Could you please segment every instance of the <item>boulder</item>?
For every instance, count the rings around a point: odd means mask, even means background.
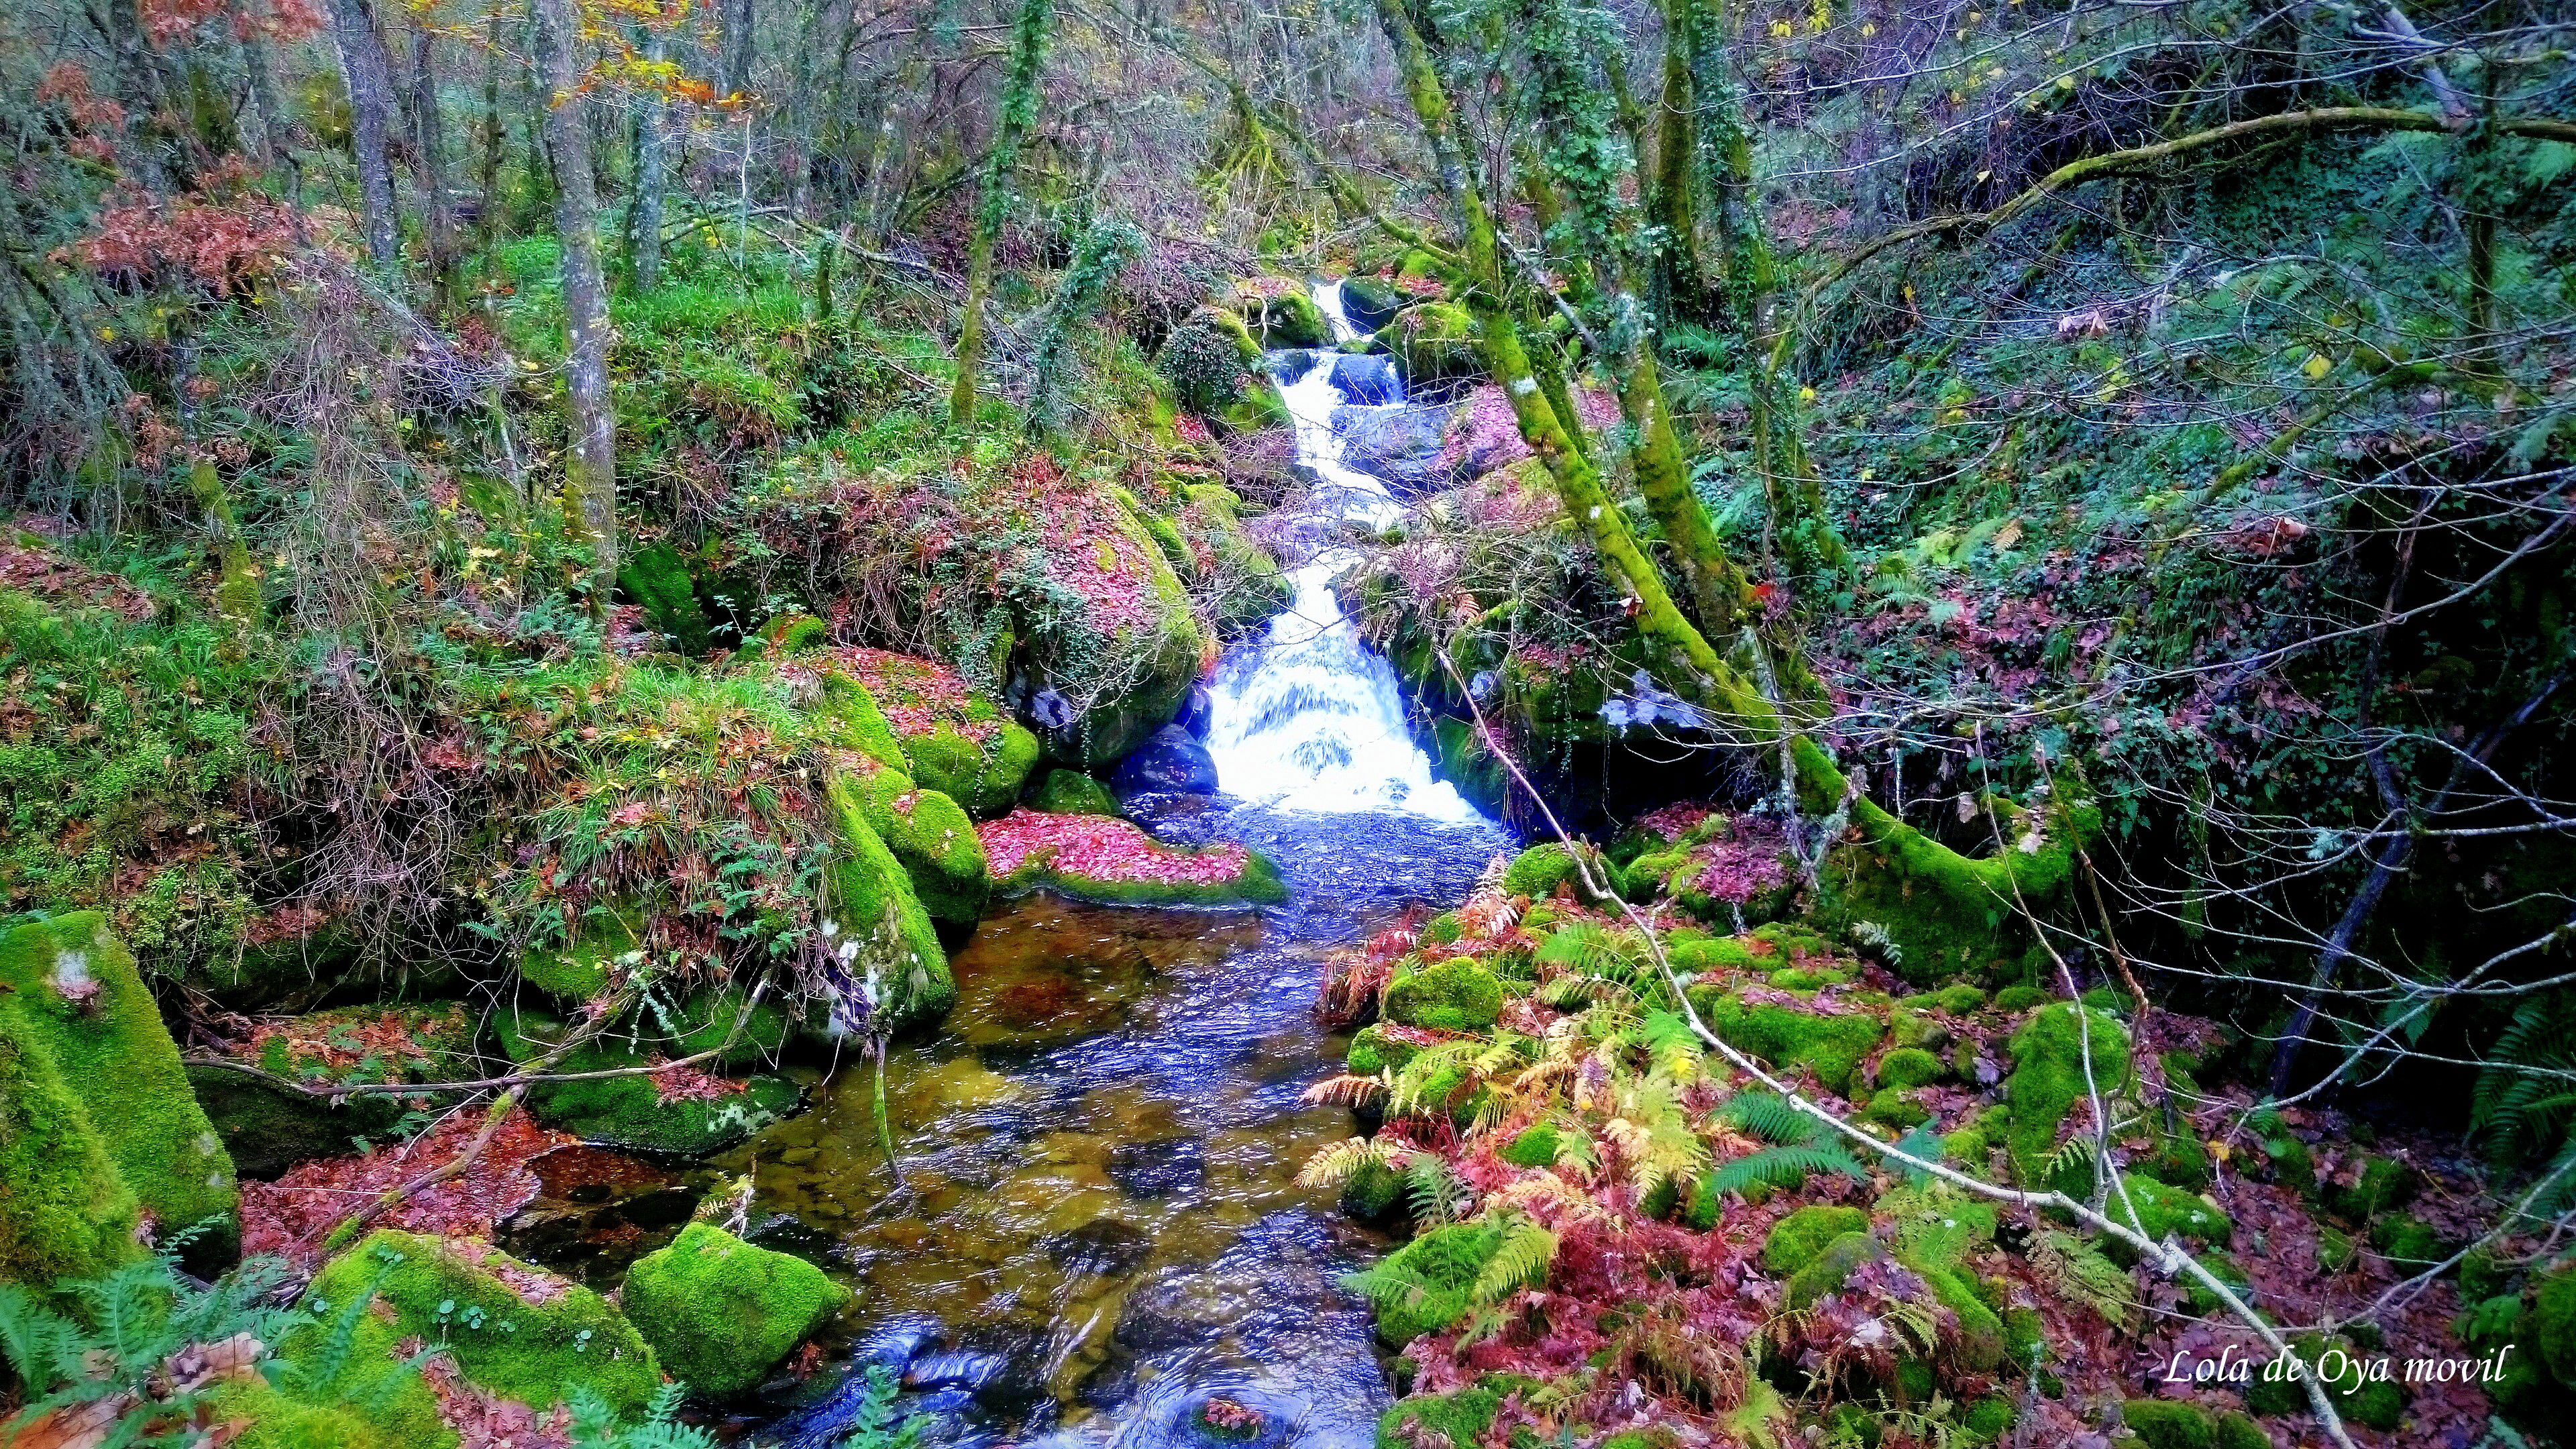
[[[623,1417],[638,1417],[659,1387],[663,1371],[652,1350],[618,1309],[593,1292],[473,1240],[446,1240],[381,1229],[322,1268],[306,1291],[305,1306],[318,1318],[372,1293],[392,1319],[384,1325],[399,1338],[416,1337],[452,1358],[465,1379],[487,1392],[543,1411],[565,1400],[572,1388],[587,1387]]]
[[[52,1058],[15,1020],[7,997],[0,997],[0,1181],[8,1185],[0,1197],[0,1281],[43,1285],[66,1279],[95,1279],[141,1255],[136,1236],[140,1210],[80,1098],[63,1079]]]
[[[1234,308],[1257,344],[1266,350],[1290,347],[1323,347],[1330,343],[1329,327],[1320,308],[1304,285],[1289,278],[1253,278],[1237,285]]]
[[[27,1059],[46,1058],[58,1082],[79,1100],[92,1130],[136,1204],[163,1234],[204,1225],[211,1230],[199,1240],[218,1254],[236,1237],[239,1196],[234,1165],[196,1097],[175,1045],[130,954],[93,911],[16,926],[0,936],[0,1034],[18,1043]]]
[[[1440,409],[1418,407],[1360,408],[1337,408],[1333,419],[1343,439],[1343,461],[1347,466],[1383,479],[1397,496],[1411,498],[1438,490],[1450,482],[1441,461],[1444,414]]]
[[[728,1077],[717,1073],[729,1060],[742,1061],[783,1040],[784,1017],[765,1005],[751,1013],[755,1023],[734,1052],[694,1068],[539,1084],[527,1096],[528,1109],[538,1120],[597,1145],[683,1157],[702,1156],[728,1148],[798,1108],[803,1096],[796,1084],[777,1076]],[[732,1028],[741,1000],[736,993],[731,1011],[712,1005],[680,1023],[677,1036],[657,1033],[647,1018],[630,1033],[608,1032],[571,1050],[554,1069],[569,1074],[636,1068],[714,1048]],[[532,1009],[506,1011],[495,1024],[504,1049],[514,1063],[531,1061],[563,1041],[566,1024]]]
[[[1108,788],[1095,778],[1080,772],[1060,768],[1049,771],[1029,800],[1029,808],[1037,812],[1053,814],[1084,814],[1116,817],[1121,814],[1116,800]]]
[[[904,867],[869,822],[863,794],[851,781],[836,777],[827,784],[827,803],[841,847],[824,867],[832,911],[823,931],[846,983],[839,988],[846,999],[829,1008],[829,1020],[816,1025],[835,1036],[864,1018],[872,1025],[895,1031],[943,1015],[955,1001],[955,986],[943,947]]]
[[[1390,283],[1375,278],[1353,277],[1345,280],[1342,286],[1342,310],[1354,327],[1365,333],[1377,333],[1412,300],[1408,294]]]
[[[1403,399],[1403,383],[1392,360],[1385,355],[1372,353],[1344,353],[1334,359],[1331,381],[1345,402],[1357,406],[1374,407],[1400,403]]]
[[[806,1337],[854,1300],[851,1292],[802,1259],[749,1244],[713,1225],[694,1221],[668,1246],[635,1262],[619,1295],[626,1314],[669,1372],[703,1397],[727,1397],[753,1388]]]
[[[1141,795],[1212,794],[1220,787],[1214,762],[1205,744],[1179,725],[1166,725],[1157,730],[1142,747],[1121,761],[1111,781],[1112,788],[1122,799]]]
[[[1195,739],[1205,741],[1209,736],[1212,726],[1213,696],[1204,684],[1195,684],[1185,698],[1172,723]]]

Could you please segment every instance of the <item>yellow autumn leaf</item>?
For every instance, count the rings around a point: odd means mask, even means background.
[[[1992,536],[1991,543],[1996,550],[2006,550],[2011,548],[2022,539],[2024,531],[2019,519],[2010,520]]]
[[[2322,354],[2312,354],[2302,369],[2305,375],[2312,380],[2322,379],[2331,369],[2332,363]]]

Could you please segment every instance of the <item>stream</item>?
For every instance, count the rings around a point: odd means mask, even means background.
[[[1390,1397],[1364,1307],[1334,1285],[1390,1246],[1293,1179],[1313,1151],[1354,1132],[1347,1108],[1303,1105],[1304,1089],[1334,1074],[1345,1043],[1320,1031],[1312,1014],[1327,957],[1419,905],[1454,905],[1509,839],[1440,780],[1407,732],[1392,670],[1358,639],[1329,585],[1358,555],[1341,542],[1349,522],[1380,529],[1403,514],[1384,481],[1343,464],[1341,432],[1359,411],[1402,401],[1386,360],[1323,352],[1272,355],[1303,462],[1318,481],[1288,532],[1305,540],[1292,605],[1219,662],[1209,739],[1223,795],[1172,804],[1143,822],[1170,841],[1240,840],[1272,856],[1292,889],[1289,903],[1256,913],[1098,908],[1035,895],[1001,905],[952,959],[960,1000],[938,1034],[890,1053],[887,1094],[902,1182],[888,1174],[874,1127],[871,1073],[846,1069],[817,1091],[814,1110],[771,1129],[715,1166],[753,1175],[752,1237],[819,1262],[859,1290],[857,1342],[760,1428],[760,1439],[800,1449],[839,1449],[864,1401],[870,1364],[902,1374],[901,1412],[925,1421],[926,1445],[1164,1446],[1213,1442],[1201,1416],[1215,1399],[1253,1410],[1261,1427],[1226,1443],[1364,1449]],[[1352,335],[1335,282],[1315,288],[1337,341]]]

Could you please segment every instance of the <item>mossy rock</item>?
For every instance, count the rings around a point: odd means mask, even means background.
[[[1510,1165],[1526,1169],[1551,1167],[1556,1163],[1562,1135],[1554,1126],[1540,1122],[1525,1129],[1495,1153],[1498,1159]]]
[[[2010,848],[1988,857],[1964,857],[1943,848],[1864,801],[1854,807],[1878,841],[1840,846],[1829,852],[1819,874],[1825,897],[1818,917],[1846,933],[1865,921],[1876,925],[1896,948],[1888,965],[1907,980],[1929,985],[1987,973],[1998,963],[2023,956],[2029,948],[2028,933],[2019,925],[2017,899],[2034,907],[2058,894],[2073,870],[2076,844],[2100,833],[2099,808],[2082,801],[2035,811],[2008,804],[1998,805],[2002,826],[2015,840],[2032,839],[2034,850]]]
[[[1610,899],[1586,889],[1575,855],[1562,842],[1546,842],[1523,851],[1507,868],[1500,885],[1505,892],[1538,901],[1552,898],[1561,884],[1570,888],[1578,899],[1597,904]],[[1613,895],[1624,892],[1622,873],[1605,855],[1585,845],[1585,866]]]
[[[908,733],[896,726],[912,776],[922,787],[945,794],[971,814],[982,818],[1006,813],[1018,799],[1025,782],[1040,758],[1041,746],[1036,736],[980,695],[969,695],[962,725],[945,721],[927,731]]]
[[[2242,1300],[2250,1303],[2251,1279],[2236,1261],[2223,1252],[2208,1252],[2194,1255],[2196,1261]],[[2213,1316],[2225,1311],[2223,1301],[2192,1274],[2177,1274],[2176,1281],[2183,1288],[2187,1307],[2196,1315]]]
[[[1409,1398],[1386,1410],[1377,1423],[1374,1449],[1418,1449],[1421,1445],[1445,1442],[1460,1449],[1480,1444],[1506,1399],[1516,1392],[1526,1394],[1540,1387],[1538,1382],[1519,1375],[1484,1375],[1475,1385],[1443,1395]]]
[[[1484,377],[1484,367],[1476,346],[1476,327],[1466,307],[1446,302],[1418,302],[1404,308],[1374,334],[1375,344],[1391,356],[1409,390],[1434,382],[1475,380]]]
[[[2010,985],[1995,992],[1992,1003],[1996,1010],[2012,1014],[2017,1014],[2055,999],[2049,991],[2031,985]]]
[[[2363,1359],[2350,1344],[2339,1344],[2343,1356],[2338,1360],[2325,1360],[2326,1344],[2320,1335],[2312,1333],[2299,1336],[2291,1345],[2294,1355],[2322,1378],[2318,1365],[2341,1366],[2341,1375],[2326,1380],[2325,1387],[2344,1419],[2381,1431],[2394,1430],[2403,1419],[2406,1399],[2403,1389],[2394,1381],[2366,1382],[2359,1366]],[[2242,1390],[2247,1409],[2266,1418],[2310,1413],[2306,1378],[2271,1378],[2266,1369],[2259,1368]]]
[[[1877,1080],[1882,1087],[1911,1088],[1927,1085],[1945,1074],[1944,1064],[1931,1052],[1912,1045],[1889,1051],[1881,1059],[1876,1072]]]
[[[2209,1411],[2195,1404],[2167,1399],[2129,1400],[2121,1406],[2121,1423],[2149,1449],[2215,1449],[2217,1424]]]
[[[1055,762],[1088,771],[1109,767],[1138,748],[1176,715],[1213,649],[1187,589],[1133,509],[1111,497],[1103,500],[1102,521],[1125,547],[1096,539],[1092,567],[1118,571],[1134,585],[1136,608],[1105,633],[1088,623],[1031,636],[1025,657],[1032,685],[1081,706],[1067,725],[1046,731],[1040,743]],[[1249,396],[1276,399],[1274,390],[1256,387]]]
[[[1500,983],[1492,972],[1469,957],[1454,957],[1430,967],[1394,977],[1386,991],[1384,1009],[1389,1019],[1401,1024],[1456,1033],[1480,1032],[1494,1026],[1505,1000]]]
[[[2085,1066],[2089,1054],[2092,1083],[2106,1099],[2125,1088],[2129,1080],[2129,1037],[2125,1026],[2107,1012],[2066,1002],[2055,1002],[2039,1009],[2012,1037],[2007,1047],[2015,1065],[2005,1087],[2008,1112],[2006,1140],[2019,1182],[2039,1184],[2056,1149],[2060,1124],[2089,1093]]]
[[[205,1395],[201,1402],[208,1409],[210,1422],[246,1425],[238,1437],[227,1441],[232,1449],[394,1449],[392,1445],[352,1408],[301,1401],[262,1381],[228,1381]],[[428,1439],[409,1441],[427,1446],[456,1443],[457,1435],[438,1424]]]
[[[1964,983],[1958,983],[1940,989],[1936,994],[1939,1008],[1946,1013],[1953,1015],[1967,1015],[1982,1009],[1987,1002],[1987,995],[1980,987]]]
[[[165,1233],[206,1224],[209,1256],[222,1257],[238,1232],[239,1194],[234,1165],[195,1095],[174,1043],[126,948],[108,931],[101,914],[83,912],[17,926],[0,937],[0,1030],[35,1054],[49,1057],[58,1082],[80,1100],[93,1132],[138,1205]]]
[[[1206,856],[1225,850],[1241,851],[1241,861],[1229,876],[1202,880],[1100,876],[1061,866],[1051,848],[1029,852],[1017,869],[995,881],[996,894],[1007,896],[1042,891],[1105,905],[1237,907],[1281,903],[1288,899],[1289,891],[1275,864],[1261,852],[1240,845],[1188,847],[1166,845],[1121,822],[1117,829],[1133,833],[1135,848],[1177,858]]]
[[[1502,1230],[1480,1222],[1443,1225],[1405,1244],[1371,1272],[1382,1281],[1409,1283],[1413,1291],[1379,1301],[1375,1330],[1382,1341],[1400,1350],[1421,1334],[1443,1330],[1463,1317],[1472,1305],[1471,1290],[1479,1274],[1500,1249]]]
[[[711,644],[711,624],[697,597],[696,584],[682,555],[667,543],[657,542],[629,552],[620,564],[616,576],[620,591],[641,609],[655,630],[671,640],[681,654],[694,658],[706,654]]]
[[[850,1291],[801,1259],[749,1244],[714,1226],[694,1221],[669,1245],[635,1262],[619,1295],[625,1313],[668,1371],[703,1396],[727,1397],[755,1387],[794,1347],[854,1299]]]
[[[1833,1238],[1806,1264],[1789,1277],[1785,1293],[1786,1306],[1793,1310],[1803,1310],[1824,1297],[1837,1293],[1861,1266],[1883,1255],[1883,1246],[1866,1231],[1852,1231]]]
[[[520,976],[527,984],[566,1004],[584,1003],[605,994],[625,959],[640,951],[642,923],[637,909],[629,903],[597,906],[585,914],[579,935],[569,945],[536,947],[522,953],[519,962]]]
[[[1397,1215],[1404,1207],[1404,1186],[1402,1178],[1384,1163],[1372,1161],[1363,1164],[1345,1185],[1338,1204],[1344,1214],[1358,1221],[1374,1223],[1385,1221]]]
[[[2254,1418],[2242,1412],[2230,1410],[2216,1415],[2214,1423],[2215,1430],[2213,1442],[2216,1449],[2272,1449],[2272,1442],[2268,1434]]]
[[[838,775],[827,785],[827,800],[839,846],[824,869],[831,912],[823,928],[828,943],[860,1000],[844,1004],[821,1029],[835,1036],[860,1012],[869,1016],[872,1029],[899,1030],[938,1018],[954,1004],[956,991],[944,949],[904,867],[869,822],[862,789]]]
[[[2401,1272],[2409,1275],[2422,1272],[2448,1257],[2441,1236],[2432,1226],[2412,1214],[2396,1213],[2381,1217],[2370,1226],[2370,1243]]]
[[[1841,1205],[1811,1205],[1798,1208],[1778,1221],[1766,1237],[1761,1255],[1765,1271],[1775,1276],[1790,1276],[1817,1259],[1831,1242],[1851,1233],[1867,1233],[1870,1215],[1857,1207]]]
[[[2377,1154],[2364,1155],[2356,1182],[2352,1186],[2332,1188],[2326,1195],[2326,1204],[2330,1210],[2356,1224],[2364,1223],[2383,1212],[2401,1205],[2412,1197],[2417,1184],[2416,1175],[2410,1167],[2392,1158]]]
[[[862,762],[841,773],[879,837],[905,869],[917,900],[930,917],[968,925],[981,918],[992,890],[982,841],[966,811],[946,793],[922,786],[899,771]]]
[[[2306,1143],[2284,1132],[2265,1139],[2261,1145],[2274,1182],[2306,1197],[2312,1197],[2317,1189],[2313,1153]]]
[[[1078,771],[1058,768],[1048,771],[1027,802],[1029,809],[1048,814],[1083,814],[1116,817],[1122,814],[1114,797],[1105,785],[1092,776]]]
[[[2132,1228],[2152,1242],[2162,1243],[2170,1236],[2197,1243],[2223,1246],[2232,1239],[2232,1222],[2216,1205],[2197,1195],[2131,1171],[2121,1176],[2122,1191],[2113,1192],[2103,1207],[2106,1215],[2121,1226]],[[2116,1250],[2122,1246],[2117,1239],[2107,1239],[2105,1247]]]
[[[1342,281],[1343,310],[1353,326],[1364,333],[1374,333],[1412,300],[1408,294],[1391,283],[1373,277],[1353,276]]]
[[[42,1286],[65,1280],[93,1280],[143,1254],[136,1235],[141,1210],[131,1189],[117,1171],[103,1135],[94,1127],[81,1097],[65,1082],[53,1058],[21,1020],[12,997],[0,996],[0,1184],[0,1281]]]
[[[1862,1120],[1903,1130],[1931,1121],[1931,1112],[1910,1096],[1904,1088],[1889,1086],[1880,1089],[1872,1095],[1860,1114]]]
[[[2017,1412],[2014,1402],[2007,1396],[1995,1393],[1970,1406],[1960,1420],[1962,1428],[1971,1439],[1978,1442],[1993,1442],[2013,1427]]]
[[[712,1100],[694,1094],[667,1101],[654,1075],[639,1074],[544,1083],[532,1088],[525,1101],[537,1120],[601,1146],[697,1158],[737,1145],[756,1131],[794,1112],[802,1103],[802,1090],[783,1077],[762,1075],[731,1083],[736,1090]],[[503,1047],[514,1062],[525,1063],[549,1051],[567,1029],[563,1023],[531,1010],[506,1011],[497,1022]],[[552,1070],[567,1074],[629,1069],[687,1053],[656,1050],[650,1058],[612,1036],[602,1036],[573,1049]]]
[[[2524,1338],[2537,1358],[2560,1385],[2576,1389],[2576,1268],[2562,1268],[2541,1278],[2527,1317]]]
[[[1359,1076],[1375,1076],[1382,1072],[1401,1071],[1419,1052],[1420,1048],[1395,1038],[1381,1026],[1373,1025],[1356,1033],[1346,1054],[1345,1067],[1349,1074]]]
[[[378,1260],[334,1278],[335,1292],[307,1292],[298,1306],[300,1310],[274,1347],[278,1360],[288,1368],[294,1401],[329,1405],[361,1421],[364,1433],[385,1449],[406,1449],[416,1445],[439,1449],[456,1444],[458,1436],[445,1424],[435,1396],[408,1357],[397,1352],[404,1339],[396,1314],[374,1305],[375,1289],[401,1265]],[[351,1308],[357,1293],[368,1296]]]
[[[1770,1002],[1751,1004],[1715,986],[1693,986],[1688,994],[1713,1031],[1732,1047],[1764,1059],[1780,1071],[1806,1066],[1824,1086],[1837,1091],[1847,1090],[1861,1062],[1878,1046],[1886,1030],[1877,1015],[1855,1013],[1827,1015]]]
[[[475,1018],[459,1003],[336,1008],[272,1022],[255,1065],[267,1073],[315,1086],[463,1080],[483,1076],[474,1048]],[[348,1153],[357,1141],[391,1135],[419,1102],[453,1101],[449,1094],[366,1093],[334,1101],[276,1087],[259,1078],[221,1068],[192,1066],[188,1071],[195,1094],[243,1177],[273,1179],[301,1162]]]
[[[624,1418],[638,1417],[659,1386],[663,1374],[654,1353],[619,1310],[587,1288],[557,1278],[476,1241],[455,1242],[381,1229],[325,1266],[309,1287],[306,1299],[323,1298],[326,1311],[370,1290],[391,1312],[393,1330],[452,1356],[465,1379],[499,1397],[516,1400],[541,1411],[562,1402],[574,1387],[587,1387]]]
[[[1330,342],[1330,329],[1320,307],[1303,286],[1283,279],[1266,279],[1237,286],[1234,309],[1258,346],[1265,350],[1324,347]]]
[[[1978,1295],[1965,1272],[1946,1268],[1917,1270],[1937,1301],[1954,1314],[1955,1326],[1951,1353],[1962,1366],[1979,1373],[1990,1373],[2002,1367],[2007,1362],[2008,1338],[1999,1315]]]
[[[1230,489],[1216,482],[1186,485],[1181,522],[1208,550],[1204,564],[1196,552],[1188,549],[1176,568],[1195,581],[1206,596],[1221,638],[1237,638],[1258,627],[1293,602],[1295,586],[1278,562],[1241,523],[1243,501]]]

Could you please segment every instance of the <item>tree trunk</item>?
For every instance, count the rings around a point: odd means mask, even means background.
[[[360,183],[364,239],[370,261],[378,270],[390,272],[399,260],[399,224],[388,152],[395,101],[389,61],[370,0],[330,0],[334,39],[351,106],[356,169]]]
[[[1664,20],[1666,28],[1662,101],[1657,125],[1655,174],[1649,212],[1662,234],[1657,251],[1652,296],[1659,319],[1707,316],[1696,245],[1695,164],[1697,133],[1694,73],[1708,20],[1698,0],[1664,0]]]
[[[290,122],[279,96],[273,61],[266,42],[254,33],[240,42],[252,108],[259,116],[258,152],[265,163],[271,166],[283,165],[287,157]]]
[[[1021,143],[1034,122],[1039,78],[1044,66],[1051,13],[1050,0],[1021,0],[1011,42],[1009,68],[1003,83],[994,138],[987,160],[969,245],[967,289],[956,352],[956,371],[951,400],[951,424],[962,429],[973,421],[983,346],[982,313],[990,291],[994,240],[1008,214],[1010,175]]]
[[[413,82],[411,117],[418,178],[424,197],[430,265],[437,303],[443,309],[454,306],[457,296],[458,237],[447,175],[442,119],[437,96],[438,78],[432,31],[424,24],[414,30],[412,50]]]
[[[499,222],[499,178],[506,133],[500,103],[501,7],[495,6],[487,17],[483,88],[483,144],[479,180],[481,196],[476,218],[477,250],[484,257],[483,265],[488,269]]]
[[[556,177],[556,218],[561,246],[561,288],[568,323],[567,394],[570,433],[563,503],[568,525],[593,546],[591,607],[604,611],[614,586],[618,565],[615,420],[607,372],[609,324],[597,237],[597,205],[582,94],[582,42],[576,0],[537,0],[535,11],[543,30],[545,127]]]
[[[657,91],[638,99],[634,143],[635,171],[633,192],[626,222],[627,259],[632,289],[639,294],[650,293],[658,286],[665,193],[667,185],[665,129],[668,104]],[[659,64],[665,57],[665,35],[647,27],[644,38],[647,61]]]

